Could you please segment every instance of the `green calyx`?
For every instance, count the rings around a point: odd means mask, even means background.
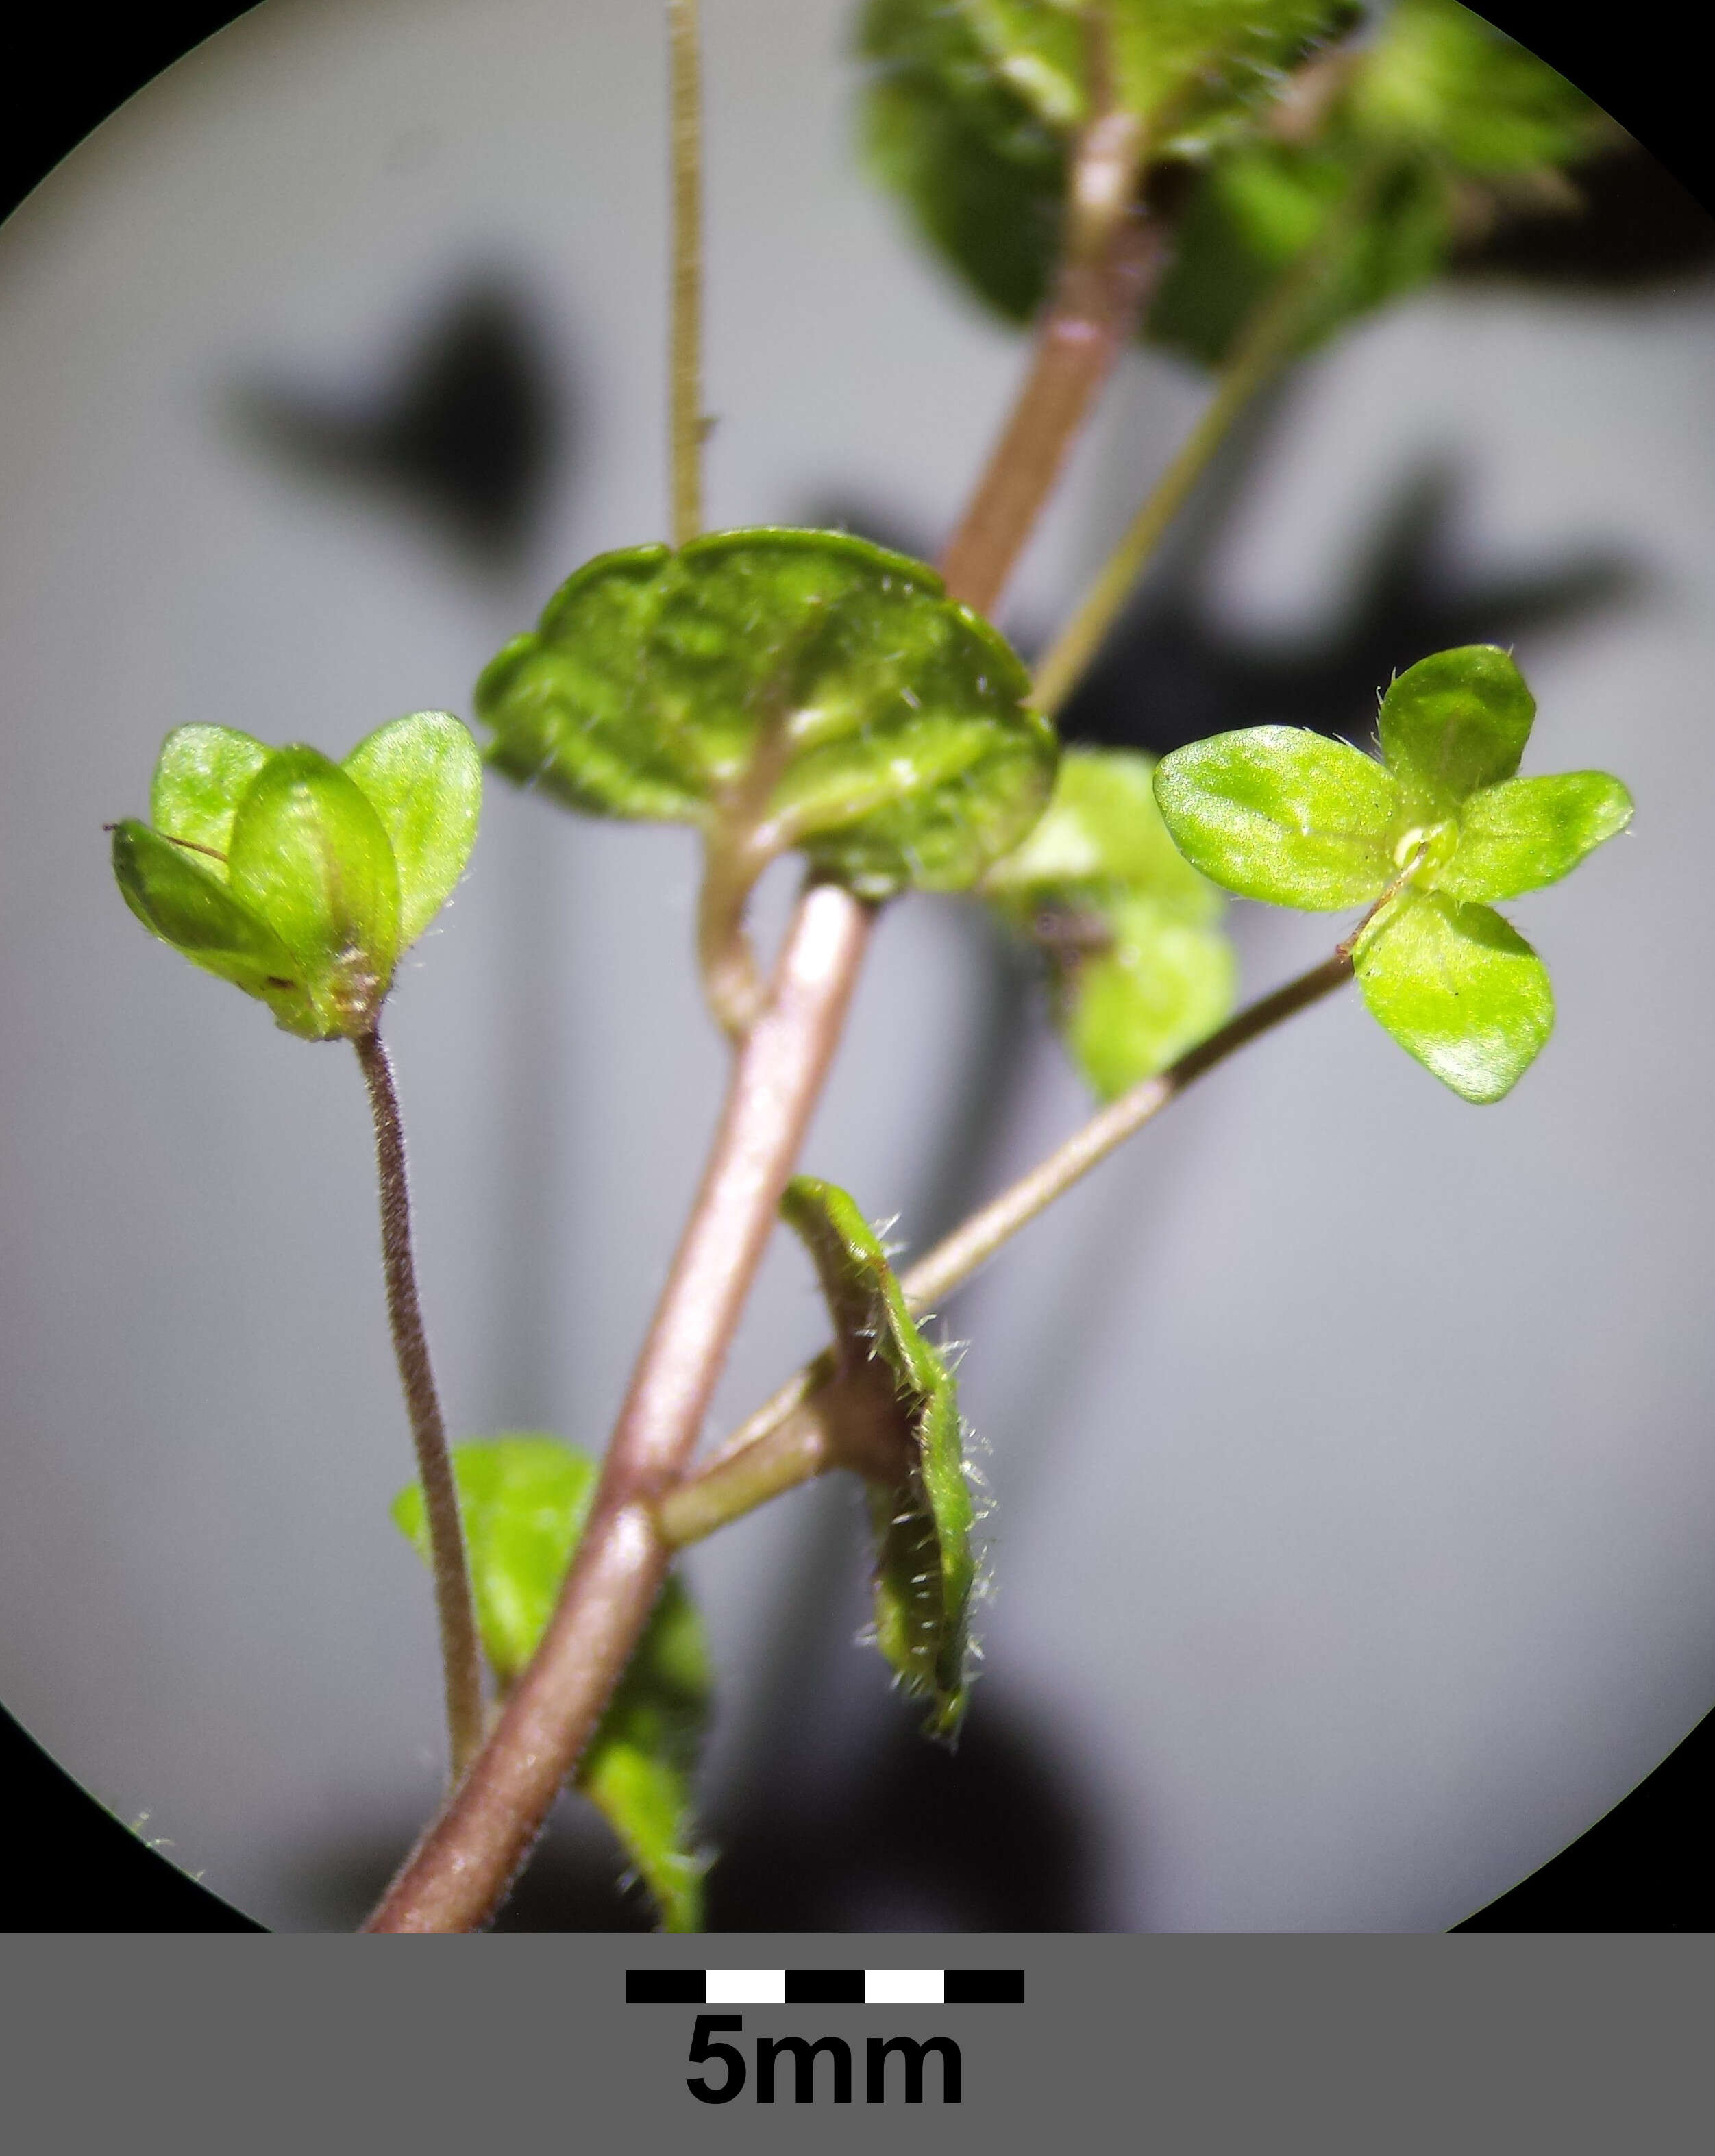
[[[1027,707],[1028,674],[1002,638],[980,618],[947,598],[932,569],[843,534],[762,528],[708,535],[675,552],[655,544],[602,555],[576,572],[552,598],[536,630],[513,639],[487,667],[476,686],[476,713],[492,734],[488,759],[509,777],[589,814],[693,824],[727,850],[741,850],[749,875],[789,849],[868,900],[904,889],[962,890],[1024,834],[1046,801],[1058,748],[1050,724]]]
[[[1173,845],[1152,788],[1154,759],[1137,752],[1074,747],[1064,754],[1048,808],[1020,846],[991,867],[978,890],[1013,932],[1044,954],[1050,971],[1054,1021],[1076,1065],[1100,1098],[1111,1098],[1164,1067],[1220,1024],[1231,1010],[1237,975],[1232,947],[1221,927],[1225,901]]]
[[[282,1029],[306,1039],[359,1038],[372,1029],[398,959],[450,896],[467,862],[480,812],[482,771],[475,743],[461,721],[444,712],[421,712],[390,722],[370,736],[339,765],[301,744],[272,750],[241,732],[204,724],[180,726],[166,738],[151,787],[151,824],[127,819],[113,827],[113,865],[122,896],[142,924],[195,963],[267,1004]]]
[[[834,1185],[801,1175],[788,1185],[781,1214],[804,1240],[816,1267],[833,1322],[840,1381],[867,1385],[872,1399],[895,1423],[907,1467],[903,1481],[870,1483],[870,1513],[876,1543],[874,1598],[876,1644],[906,1690],[929,1701],[928,1732],[950,1740],[957,1734],[968,1698],[969,1614],[977,1571],[971,1541],[975,1518],[953,1375],[913,1321],[881,1245],[851,1197]]]
[[[702,1881],[709,1860],[696,1845],[691,1785],[708,1717],[712,1675],[701,1619],[676,1578],[668,1584],[578,1767],[576,1785],[607,1818],[659,1911],[663,1929],[682,1933],[701,1929]],[[586,1454],[551,1436],[518,1434],[460,1445],[452,1451],[481,1645],[503,1692],[510,1688],[537,1650],[585,1527],[598,1476],[598,1464]],[[393,1500],[393,1518],[426,1563],[430,1559],[426,1510],[421,1486],[413,1482]]]
[[[1384,697],[1379,719],[1379,762],[1348,744],[1291,727],[1266,726],[1217,736],[1163,759],[1154,788],[1168,829],[1186,859],[1215,882],[1244,896],[1310,911],[1370,908],[1351,943],[1354,968],[1368,1008],[1402,1045],[1463,1098],[1489,1102],[1507,1093],[1548,1040],[1554,1013],[1547,968],[1492,905],[1556,882],[1631,819],[1632,799],[1619,780],[1594,771],[1521,779],[1516,774],[1535,715],[1534,701],[1509,655],[1489,645],[1436,654],[1397,677]]]

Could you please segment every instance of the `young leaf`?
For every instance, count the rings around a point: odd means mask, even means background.
[[[1092,1090],[1103,1100],[1112,1099],[1159,1071],[1214,1031],[1231,1013],[1236,988],[1236,963],[1231,943],[1219,928],[1189,922],[1145,898],[1119,900],[1107,911],[1108,947],[1076,959],[1066,969],[1059,1022],[1068,1048]]]
[[[343,762],[342,769],[355,781],[375,811],[390,841],[399,884],[399,949],[413,945],[450,896],[468,863],[480,810],[482,778],[480,754],[466,726],[450,713],[428,711],[394,720],[368,736]]]
[[[1461,903],[1438,892],[1410,891],[1385,906],[1360,938],[1353,960],[1360,988],[1370,1012],[1400,1045],[1451,1089],[1472,1102],[1491,1102],[1507,1093],[1546,1042],[1553,1024],[1553,999],[1547,970],[1530,945],[1487,906]]]
[[[1627,826],[1634,812],[1631,797],[1619,780],[1600,772],[1583,772],[1509,780],[1472,794],[1461,813],[1457,849],[1437,880],[1437,887],[1456,900],[1492,901],[1510,898],[1552,884],[1570,872],[1590,851]]]
[[[489,759],[510,776],[592,813],[713,824],[741,812],[756,859],[800,847],[818,868],[870,899],[902,888],[963,889],[1028,829],[1046,799],[1057,750],[1050,726],[1024,705],[1029,676],[1004,640],[976,615],[946,599],[932,569],[842,534],[766,529],[709,535],[676,552],[653,546],[602,556],[577,572],[551,601],[536,632],[514,639],[485,670],[476,690],[477,714],[495,733]]]
[[[1225,902],[1175,848],[1154,799],[1152,757],[1132,752],[1072,747],[1063,757],[1049,807],[1020,846],[996,863],[983,880],[981,893],[1018,933],[1045,951],[1056,969],[1055,1022],[1081,1070],[1098,1095],[1110,1098],[1165,1065],[1221,1023],[1231,1008],[1236,974],[1231,948],[1219,926]]]
[[[320,1024],[298,980],[296,962],[270,927],[228,892],[221,867],[134,819],[115,825],[112,853],[115,875],[128,906],[146,927],[203,969],[269,1004],[283,1029],[311,1038],[320,1037]]]
[[[155,828],[163,835],[207,850],[217,873],[224,878],[232,825],[241,797],[271,753],[264,744],[242,732],[210,725],[193,724],[178,726],[166,737],[151,788],[151,814]]]
[[[265,921],[292,954],[325,1033],[354,1036],[370,1025],[389,984],[399,945],[399,883],[386,831],[356,783],[316,751],[296,745],[274,752],[244,793],[234,820],[228,852],[228,882],[233,896]]]
[[[1399,785],[1376,762],[1349,745],[1300,729],[1272,725],[1220,734],[1172,753],[1155,770],[1155,794],[1168,830],[1187,859],[1212,880],[1245,896],[1309,911],[1332,911],[1374,901],[1397,872],[1388,835],[1402,804]]]
[[[879,1360],[888,1371],[901,1423],[909,1435],[912,1468],[902,1488],[871,1484],[871,1515],[878,1546],[874,1587],[877,1645],[910,1691],[931,1699],[930,1733],[954,1737],[967,1705],[969,1606],[976,1572],[971,1543],[974,1512],[964,1466],[953,1377],[916,1326],[881,1245],[850,1197],[831,1184],[801,1175],[789,1183],[780,1209],[811,1252],[833,1319],[841,1375]]]
[[[1536,704],[1511,656],[1494,645],[1476,645],[1444,651],[1425,659],[1394,680],[1383,698],[1378,724],[1382,757],[1403,786],[1409,813],[1425,820],[1450,814],[1475,791],[1509,778],[1516,773],[1533,722]]]
[[[711,1673],[701,1622],[678,1580],[670,1579],[580,1764],[576,1784],[606,1815],[655,1902],[666,1931],[691,1933],[701,1928],[701,1879],[707,1862],[695,1849],[690,1790],[707,1713]],[[589,1456],[549,1436],[512,1435],[454,1446],[453,1455],[482,1645],[503,1690],[516,1680],[542,1636],[586,1523],[599,1471]],[[413,1482],[395,1497],[392,1517],[426,1562],[429,1553],[426,1510],[420,1486]]]

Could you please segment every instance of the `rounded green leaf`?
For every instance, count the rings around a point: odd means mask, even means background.
[[[283,1029],[314,1038],[320,1027],[299,978],[295,960],[268,926],[228,890],[222,866],[136,821],[126,819],[114,828],[112,855],[116,879],[128,906],[146,927],[195,964],[268,1004]]]
[[[1333,911],[1375,900],[1396,872],[1387,837],[1400,807],[1399,788],[1388,773],[1355,747],[1302,729],[1271,725],[1220,734],[1171,753],[1156,768],[1154,792],[1169,832],[1185,858],[1210,880],[1242,896],[1308,911]]]
[[[392,847],[399,886],[399,948],[403,951],[416,941],[454,891],[465,867],[475,839],[481,803],[482,775],[480,753],[464,722],[447,712],[428,711],[396,719],[369,735],[343,762],[342,769],[356,782],[379,819]]]
[[[1619,779],[1599,772],[1583,772],[1537,778],[1514,778],[1472,794],[1461,813],[1458,848],[1435,880],[1437,887],[1453,898],[1477,901],[1504,900],[1552,884],[1570,872],[1594,848],[1626,827],[1634,814],[1631,796]]]
[[[362,792],[345,773],[314,749],[295,745],[274,752],[253,780],[240,802],[230,834],[228,880],[233,896],[266,921],[292,955],[325,1034],[354,1036],[369,1028],[389,983],[399,944],[399,884],[386,832]]]
[[[1535,701],[1509,654],[1491,644],[1453,649],[1427,657],[1394,680],[1383,698],[1378,724],[1383,758],[1404,788],[1408,815],[1427,821],[1450,813],[1476,790],[1509,778],[1516,773],[1535,717]]]
[[[952,1373],[916,1326],[881,1245],[850,1195],[829,1183],[799,1175],[788,1187],[780,1211],[811,1252],[828,1302],[841,1363],[860,1367],[877,1358],[887,1368],[912,1460],[911,1477],[903,1487],[872,1485],[870,1507],[877,1543],[874,1600],[877,1645],[909,1691],[930,1698],[929,1733],[951,1738],[963,1718],[968,1697],[969,1608],[977,1572],[971,1537],[976,1518],[963,1452],[963,1432]]]
[[[651,547],[598,557],[561,588],[533,634],[514,640],[485,671],[475,692],[478,716],[495,733],[489,759],[509,775],[593,813],[709,824],[741,810],[759,857],[799,847],[817,866],[870,899],[902,888],[962,889],[1023,835],[1045,802],[1057,752],[1051,727],[1024,704],[1029,680],[1022,664],[986,622],[946,598],[932,569],[842,534],[765,529],[711,535],[677,552]]]
[[[1553,999],[1548,972],[1533,950],[1500,915],[1487,906],[1460,903],[1438,892],[1409,891],[1384,909],[1358,944],[1354,963],[1361,992],[1372,1014],[1409,1053],[1460,1096],[1478,1104],[1497,1100],[1508,1091],[1546,1043],[1553,1024]]]
[[[580,1763],[576,1784],[608,1819],[655,1902],[668,1932],[701,1929],[701,1881],[708,1860],[696,1847],[691,1787],[707,1719],[711,1669],[701,1620],[677,1578],[670,1579]],[[599,1471],[593,1458],[552,1437],[522,1434],[455,1445],[452,1455],[482,1647],[504,1689],[515,1681],[540,1643],[586,1524]],[[426,1512],[421,1486],[413,1482],[395,1497],[392,1517],[427,1563],[430,1557]]]
[[[151,784],[151,814],[155,828],[164,835],[206,850],[223,877],[232,824],[241,798],[271,753],[263,743],[234,729],[193,723],[176,728],[166,737]]]
[[[1217,928],[1189,921],[1147,899],[1121,901],[1107,914],[1109,947],[1077,957],[1066,969],[1058,1020],[1068,1049],[1094,1092],[1110,1100],[1166,1067],[1214,1030],[1231,1014],[1236,990],[1237,962],[1230,940]]]

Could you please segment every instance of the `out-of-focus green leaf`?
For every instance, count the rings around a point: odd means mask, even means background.
[[[1574,162],[1602,146],[1616,131],[1598,106],[1551,68],[1476,13],[1451,0],[1394,0],[1353,77],[1348,108],[1355,131],[1401,153],[1415,153],[1473,177],[1500,177]]]
[[[1510,779],[1472,794],[1461,812],[1458,847],[1437,880],[1439,888],[1456,900],[1492,901],[1514,897],[1553,883],[1571,871],[1594,848],[1627,826],[1633,814],[1632,797],[1619,780],[1599,772],[1581,772],[1537,778]]]
[[[388,987],[399,946],[399,882],[385,830],[358,786],[315,749],[295,745],[273,752],[245,790],[234,819],[228,846],[228,885],[233,896],[264,921],[290,952],[325,1034],[356,1035],[370,1026]]]
[[[1212,368],[1227,362],[1241,336],[1311,248],[1325,254],[1297,300],[1289,345],[1300,352],[1322,341],[1350,321],[1424,285],[1443,268],[1453,237],[1451,193],[1440,173],[1404,162],[1368,177],[1362,161],[1327,146],[1258,142],[1236,146],[1203,169],[1180,216],[1173,258],[1150,307],[1145,331],[1151,341],[1179,350]],[[1362,186],[1363,208],[1348,212],[1346,198]]]
[[[1165,827],[1153,795],[1154,758],[1137,751],[1072,747],[1064,753],[1047,808],[1019,845],[994,865],[983,880],[982,895],[1025,927],[1035,910],[1045,904],[1098,903],[1112,896],[1148,896],[1190,920],[1205,923],[1220,917],[1220,896],[1185,861]]]
[[[191,723],[175,729],[166,737],[151,785],[151,814],[155,829],[165,836],[205,850],[223,880],[233,821],[241,797],[270,757],[270,750],[246,733],[216,726]]]
[[[952,1375],[915,1324],[880,1243],[849,1194],[826,1182],[801,1175],[790,1183],[782,1203],[782,1215],[807,1244],[829,1306],[842,1371],[879,1358],[889,1373],[913,1467],[903,1487],[871,1484],[871,1515],[878,1544],[874,1586],[877,1645],[908,1691],[930,1699],[929,1732],[950,1739],[963,1719],[968,1692],[969,1607],[976,1573],[972,1544],[974,1511],[963,1455],[962,1430]]]
[[[1245,896],[1309,911],[1338,910],[1377,899],[1397,871],[1388,838],[1401,806],[1400,789],[1389,773],[1357,748],[1301,729],[1275,726],[1224,732],[1165,757],[1155,773],[1155,794],[1169,832],[1189,860],[1214,881]]]
[[[1451,814],[1475,791],[1511,778],[1517,770],[1533,721],[1536,704],[1511,656],[1494,645],[1477,645],[1451,649],[1427,657],[1394,680],[1383,699],[1378,725],[1382,754],[1405,791],[1409,814],[1426,820]]]
[[[1115,92],[1118,102],[1142,121],[1155,153],[1201,154],[1276,92],[1282,72],[1353,13],[1327,0],[1099,0],[1111,38]],[[1087,39],[1096,0],[960,0],[965,14],[991,64],[1050,124],[1068,131],[1080,126],[1089,112]]]
[[[398,873],[400,911],[399,947],[402,951],[415,942],[449,898],[464,871],[474,842],[481,805],[482,765],[474,740],[462,721],[447,712],[425,711],[396,719],[369,735],[343,762],[342,768],[363,793],[388,834]]]
[[[116,877],[128,906],[146,927],[201,968],[268,1004],[283,1029],[312,1038],[320,1037],[320,1024],[298,977],[296,961],[267,925],[231,895],[223,880],[223,869],[132,819],[114,827],[112,855]]]
[[[1232,1012],[1236,987],[1236,963],[1231,943],[1219,928],[1184,921],[1146,899],[1117,901],[1108,912],[1109,947],[1080,957],[1065,970],[1060,1021],[1067,1046],[1091,1088],[1102,1100],[1111,1099],[1161,1070],[1216,1029]]]
[[[1253,8],[1226,0],[1119,0],[1111,12],[1122,100],[1150,120],[1150,157],[1198,167],[1198,177],[1176,219],[1173,261],[1151,306],[1145,334],[1212,366],[1223,363],[1286,274],[1314,245],[1336,203],[1361,191],[1363,211],[1332,228],[1291,339],[1301,349],[1435,275],[1452,244],[1462,188],[1579,162],[1617,136],[1611,121],[1553,70],[1454,0],[1394,0],[1360,42],[1336,49],[1327,91],[1312,122],[1294,117],[1288,141],[1270,131],[1272,102],[1293,64],[1344,31],[1358,11],[1307,0]],[[1084,0],[870,0],[860,44],[872,67],[865,116],[877,174],[906,200],[923,231],[988,301],[1014,320],[1027,320],[1044,301],[1053,272],[1070,142],[1086,113]]]
[[[1236,972],[1231,947],[1219,925],[1225,906],[1219,893],[1180,855],[1163,822],[1153,791],[1153,759],[1137,752],[1074,747],[1064,754],[1049,807],[1021,845],[989,870],[980,891],[1016,932],[1046,953],[1055,971],[1055,1018],[1070,1051],[1094,1091],[1107,1099],[1158,1070],[1218,1026],[1231,1010]]]
[[[495,733],[489,758],[508,775],[593,813],[712,825],[742,799],[756,855],[800,848],[817,867],[869,899],[905,887],[963,889],[1030,827],[1046,799],[1057,752],[1051,726],[1024,704],[1030,681],[1021,662],[986,622],[946,598],[932,569],[842,534],[768,529],[712,534],[674,552],[658,545],[602,556],[576,573],[548,604],[537,631],[513,640],[485,670],[475,692],[478,714]]]
[[[1533,950],[1501,916],[1486,905],[1461,904],[1438,891],[1407,891],[1382,910],[1358,941],[1353,963],[1369,1011],[1403,1047],[1451,1089],[1472,1102],[1493,1102],[1509,1091],[1547,1041],[1553,1024],[1553,998],[1547,970]]]
[[[1047,287],[1059,246],[1067,151],[1065,139],[994,68],[959,8],[913,0],[870,0],[861,16],[857,50],[872,68],[862,113],[865,153],[877,177],[906,202],[930,244],[972,282],[986,303],[1016,322],[1030,319]]]
[[[680,1584],[670,1579],[580,1764],[576,1784],[606,1815],[656,1904],[665,1930],[692,1933],[701,1927],[701,1881],[707,1860],[696,1850],[691,1786],[707,1716],[711,1675],[701,1622]],[[482,1646],[503,1688],[511,1686],[531,1658],[545,1630],[587,1521],[598,1475],[593,1459],[552,1437],[524,1434],[455,1445],[453,1456]],[[395,1497],[393,1517],[427,1563],[429,1555],[426,1510],[420,1486],[413,1482]]]

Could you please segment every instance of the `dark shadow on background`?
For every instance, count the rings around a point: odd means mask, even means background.
[[[1449,273],[1456,282],[1489,282],[1499,278],[1576,293],[1630,294],[1691,280],[1715,266],[1715,218],[1655,157],[1638,145],[1629,143],[1576,167],[1564,207],[1502,216],[1489,231],[1456,250]]]
[[[479,575],[503,577],[519,567],[551,490],[561,484],[573,445],[565,355],[549,352],[533,305],[511,284],[485,272],[455,285],[411,333],[404,359],[385,380],[336,392],[307,382],[257,381],[234,391],[229,408],[244,440],[279,469],[310,483],[391,501],[407,514],[428,518]]]
[[[1638,596],[1642,572],[1615,551],[1589,548],[1538,567],[1469,579],[1454,578],[1461,478],[1456,466],[1444,461],[1403,475],[1358,552],[1363,566],[1333,630],[1298,639],[1245,638],[1218,616],[1207,597],[1211,564],[1227,537],[1236,505],[1222,503],[1225,514],[1199,516],[1127,610],[1061,716],[1066,738],[1163,754],[1193,741],[1242,726],[1276,722],[1363,741],[1371,737],[1379,693],[1395,674],[1434,652],[1480,642],[1510,646],[1577,625]]]

